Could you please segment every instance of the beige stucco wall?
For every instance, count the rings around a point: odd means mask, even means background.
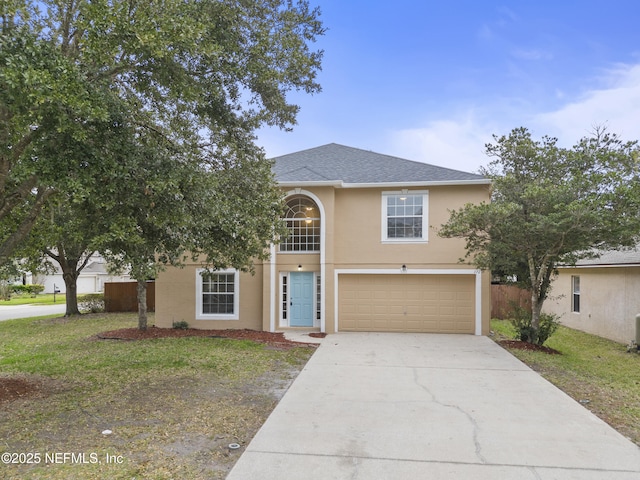
[[[550,297],[545,303],[544,312],[559,314],[563,325],[626,344],[635,338],[635,316],[640,313],[640,267],[579,267],[560,269],[558,278],[554,282]],[[580,313],[571,312],[571,275],[580,276]]]
[[[409,269],[468,269],[473,267],[457,262],[464,254],[464,241],[459,239],[444,239],[437,236],[437,229],[450,218],[448,210],[460,208],[467,203],[476,203],[489,200],[489,187],[485,185],[472,186],[454,186],[410,188],[409,193],[413,190],[428,191],[428,242],[413,244],[390,244],[382,242],[382,192],[400,190],[387,188],[359,188],[337,189],[333,187],[312,187],[305,189],[284,189],[285,194],[308,193],[320,203],[324,214],[321,220],[325,250],[323,259],[319,253],[304,254],[279,253],[276,246],[273,260],[257,266],[255,277],[241,273],[240,298],[240,320],[196,320],[196,265],[189,265],[182,269],[171,268],[159,275],[156,284],[156,326],[171,327],[174,321],[187,321],[193,328],[247,328],[270,330],[273,322],[278,330],[281,302],[279,285],[281,273],[297,271],[300,264],[303,271],[324,272],[324,322],[326,332],[333,333],[335,323],[335,269],[399,269],[404,264]],[[482,334],[489,334],[490,304],[490,274],[482,274]]]
[[[439,227],[449,219],[449,210],[460,208],[466,203],[478,203],[489,200],[488,185],[480,186],[451,186],[408,189],[409,194],[413,191],[428,191],[428,241],[424,243],[382,243],[382,193],[395,190],[387,188],[345,189],[336,191],[335,231],[341,234],[335,238],[335,254],[334,263],[341,266],[362,267],[399,267],[406,264],[408,268],[440,267],[455,268],[470,268],[457,262],[464,254],[465,240],[457,239],[445,239],[438,236]]]
[[[241,274],[239,287],[240,291],[239,314],[239,320],[196,320],[196,271],[201,265],[190,264],[183,268],[170,268],[159,275],[156,284],[156,306],[155,325],[162,328],[172,328],[173,322],[186,321],[191,328],[212,329],[248,329],[261,330],[263,317],[262,293],[263,265],[257,264],[255,270],[255,275],[248,274]]]

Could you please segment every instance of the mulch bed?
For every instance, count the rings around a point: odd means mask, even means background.
[[[523,350],[533,351],[537,351],[549,354],[561,354],[561,352],[551,348],[544,346],[537,345],[522,341],[516,340],[499,340],[498,343],[506,348],[518,349]]]
[[[260,343],[266,344],[272,348],[285,349],[302,346],[310,346],[317,347],[317,344],[298,342],[292,341],[285,338],[284,333],[280,332],[275,333],[245,329],[239,330],[228,329],[223,330],[186,329],[159,328],[152,326],[145,330],[141,330],[137,328],[130,328],[110,331],[97,334],[97,338],[105,340],[126,340],[130,341],[151,339],[168,338],[198,337],[221,338],[227,338],[241,340],[248,340]]]
[[[325,338],[327,334],[323,332],[313,332],[308,334],[309,337],[318,338]]]

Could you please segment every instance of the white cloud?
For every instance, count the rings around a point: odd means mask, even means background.
[[[402,130],[392,134],[390,149],[398,156],[435,165],[471,172],[477,172],[480,167],[488,164],[488,158],[484,152],[484,145],[492,140],[493,131],[490,125],[479,122],[474,116],[472,112],[468,112],[463,119],[448,119],[429,122],[425,127]]]
[[[561,144],[565,146],[573,145],[581,138],[589,135],[596,126],[606,126],[609,132],[619,134],[624,140],[633,140],[640,139],[640,65],[625,65],[609,71],[602,80],[605,85],[601,88],[588,91],[577,100],[563,106],[554,111],[536,114],[532,118],[531,126],[542,133],[558,137]]]
[[[569,147],[577,143],[579,139],[593,133],[594,127],[605,126],[609,132],[618,134],[624,140],[640,140],[640,65],[618,67],[609,71],[600,80],[602,87],[588,91],[570,103],[560,104],[557,109],[545,112],[535,112],[534,107],[525,102],[517,103],[517,99],[497,100],[452,117],[428,121],[424,126],[392,132],[389,148],[393,155],[465,171],[476,172],[480,166],[486,166],[491,159],[483,152],[485,144],[493,141],[492,134],[503,135],[520,126],[528,127],[535,139],[546,135],[558,137],[560,146]],[[566,101],[564,93],[558,90],[555,97],[558,102]],[[521,109],[512,108],[514,104],[520,105]]]

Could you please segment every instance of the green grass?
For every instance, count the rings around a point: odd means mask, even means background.
[[[136,341],[108,341],[95,339],[98,332],[136,326],[136,314],[97,314],[71,318],[25,319],[0,322],[0,377],[24,378],[38,386],[38,395],[2,404],[0,411],[0,452],[72,452],[97,453],[101,460],[107,454],[123,456],[124,464],[109,464],[0,466],[0,478],[223,478],[237,457],[230,456],[226,447],[230,443],[247,443],[277,403],[273,391],[274,385],[289,381],[306,362],[314,349],[305,348],[277,351],[253,342],[214,338],[176,338]],[[103,436],[101,432],[106,429],[113,430],[113,435]]]
[[[540,352],[509,349],[514,355],[607,422],[640,446],[640,354],[627,352],[626,346],[606,339],[561,326],[544,345],[558,351],[561,355],[551,355]],[[491,324],[496,340],[507,338],[514,339],[514,331],[507,320],[493,320]]]
[[[55,294],[55,303],[54,302],[54,294],[39,294],[34,297],[27,294],[13,294],[10,300],[0,300],[0,306],[33,304],[65,304],[66,300],[65,294]]]

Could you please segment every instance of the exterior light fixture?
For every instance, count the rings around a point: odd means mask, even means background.
[[[401,271],[402,273],[406,273],[407,272],[407,268],[406,264],[403,264],[401,267]]]
[[[302,271],[302,265],[299,264],[297,268],[298,271]]]

